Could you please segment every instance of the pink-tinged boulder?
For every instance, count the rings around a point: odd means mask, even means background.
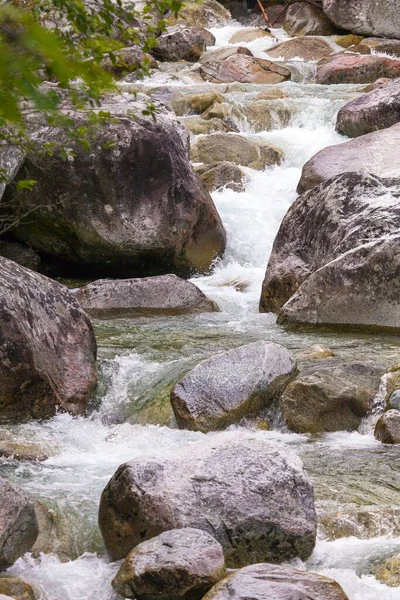
[[[335,54],[320,61],[317,66],[315,82],[318,84],[354,84],[373,83],[378,79],[383,77],[392,79],[400,77],[400,60],[376,55],[362,55],[349,52],[345,52]]]

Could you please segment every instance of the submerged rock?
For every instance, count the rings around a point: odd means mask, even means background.
[[[201,362],[176,385],[171,394],[171,402],[178,424],[182,428],[205,432],[225,428],[231,424],[238,423],[241,419],[259,414],[261,410],[268,407],[274,399],[279,397],[285,388],[295,376],[297,372],[296,362],[290,353],[283,347],[273,343],[260,341],[233,349]]]
[[[315,370],[305,375],[300,374],[298,378],[287,386],[280,400],[280,407],[287,425],[293,431],[301,433],[311,433],[341,431],[352,431],[358,428],[362,420],[372,408],[374,399],[378,391],[383,371],[368,365],[354,363],[341,367],[328,367]]]
[[[220,133],[216,133],[211,135],[202,137],[192,146],[192,160],[196,162],[201,162],[205,164],[212,164],[216,162],[228,161],[243,166],[248,166],[254,169],[262,170],[267,166],[271,166],[282,163],[283,155],[281,150],[265,142],[255,139],[250,139],[240,135]]]
[[[365,243],[397,232],[400,225],[400,181],[395,179],[382,179],[367,173],[346,173],[329,180],[299,197],[292,205],[285,216],[275,240],[263,284],[260,309],[265,312],[278,312],[300,286],[311,274],[348,251]],[[387,283],[388,287],[384,293],[384,281],[389,282],[389,265],[381,274],[377,273],[373,281],[380,277],[382,281],[382,292],[389,298],[395,298],[391,294],[391,283]],[[332,297],[327,297],[325,301],[333,303],[339,300],[335,291]],[[379,308],[374,291],[370,300],[375,302],[374,315]],[[351,290],[341,290],[344,294],[343,301],[345,302]],[[396,285],[396,275],[393,284]]]
[[[0,593],[6,595],[4,596],[9,597],[13,600],[38,600],[39,596],[31,585],[20,579],[16,577],[12,576],[0,576]]]
[[[104,318],[112,318],[147,315],[169,315],[217,311],[216,305],[204,295],[196,285],[171,274],[162,276],[137,279],[111,280],[99,280],[91,283],[79,289],[74,295],[87,313],[95,317]]]
[[[337,0],[323,0],[323,10],[332,22],[338,26],[357,34],[360,34],[400,39],[400,33],[399,8],[397,0],[381,0],[377,2],[373,0]]]
[[[286,68],[267,60],[243,54],[234,54],[223,60],[210,60],[200,65],[200,74],[204,80],[216,83],[227,83],[234,82],[264,84],[276,84],[291,79],[291,72]]]
[[[371,173],[375,176],[382,178],[400,177],[400,158],[398,152],[400,141],[400,123],[388,128],[364,135],[335,146],[330,146],[319,152],[304,165],[300,181],[297,190],[300,194],[334,177],[350,171],[361,171]]]
[[[400,78],[393,81],[359,97],[344,105],[340,110],[338,114],[336,128],[338,132],[349,137],[355,137],[390,127],[400,122]]]
[[[0,508],[0,570],[10,567],[16,560],[31,549],[38,535],[38,525],[36,517],[34,501],[20,488],[11,483],[1,477],[0,482],[0,495],[1,499]],[[0,578],[0,593],[10,593],[1,584]]]
[[[47,418],[53,416],[58,409],[75,414],[83,414],[97,384],[97,376],[95,367],[96,343],[91,324],[72,293],[65,287],[47,278],[4,258],[0,259],[0,423],[25,421],[31,418]]]
[[[278,323],[283,324],[301,324],[326,325],[344,327],[352,326],[369,330],[384,329],[400,333],[400,234],[381,238],[348,251],[311,274],[282,308],[278,316]]]
[[[299,58],[307,61],[320,60],[331,55],[334,51],[332,45],[322,37],[312,36],[307,37],[301,37],[283,41],[275,46],[265,50],[269,57],[276,58],[282,58],[285,60],[289,60]]]
[[[211,192],[225,187],[238,192],[244,191],[246,183],[246,177],[242,170],[232,162],[224,161],[209,165],[205,165],[196,169],[196,171],[207,188]]]
[[[342,84],[371,83],[382,77],[392,79],[400,77],[400,60],[376,55],[362,55],[345,52],[335,54],[320,61],[317,66],[315,79],[317,84]]]
[[[301,460],[286,447],[254,438],[244,432],[218,434],[170,453],[164,457],[154,458],[143,456],[121,465],[103,492],[100,505],[99,523],[107,550],[113,561],[123,558],[138,544],[167,530],[185,527],[201,529],[210,534],[223,545],[227,566],[236,567],[264,560],[280,562],[298,556],[304,560],[311,553],[315,543],[316,521],[312,487],[303,469]]]
[[[248,566],[233,573],[212,588],[204,598],[204,600],[250,600],[296,600],[348,600],[341,587],[332,579],[306,571],[296,570],[290,567],[262,563]]]
[[[29,210],[37,208],[14,231],[15,235],[38,251],[44,252],[48,258],[68,266],[70,276],[75,275],[136,277],[174,272],[179,275],[208,270],[213,260],[225,249],[225,232],[211,197],[193,170],[187,154],[187,133],[170,112],[158,113],[156,121],[140,115],[143,105],[122,99],[120,104],[103,105],[103,110],[110,110],[111,117],[92,128],[91,151],[84,150],[72,140],[67,140],[58,128],[38,127],[32,135],[34,149],[26,159],[18,174],[18,179],[33,179],[37,182],[32,191],[18,191],[14,185],[7,186],[7,201],[13,201]],[[87,124],[87,114],[77,112],[72,115],[76,127]],[[66,145],[75,153],[70,160],[63,160],[57,149]],[[53,156],[38,152],[45,143],[55,143]]]
[[[380,418],[376,424],[374,434],[376,439],[380,441],[385,444],[400,444],[400,411],[398,410],[392,409],[385,412]]]
[[[301,1],[290,5],[285,14],[283,25],[284,30],[291,36],[325,36],[334,35],[338,30],[323,12],[322,8],[310,3]]]
[[[131,598],[139,600],[168,600],[173,599],[194,600],[201,599],[210,588],[225,576],[226,572],[223,550],[220,544],[207,532],[191,528],[183,528],[168,531],[138,545],[128,555],[112,583],[115,590],[125,598]]]

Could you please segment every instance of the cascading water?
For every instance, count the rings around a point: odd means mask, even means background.
[[[294,82],[281,85],[289,97],[275,102],[284,104],[292,115],[288,126],[255,134],[244,117],[235,121],[241,131],[273,143],[285,152],[284,164],[264,171],[246,170],[249,185],[240,193],[226,189],[214,193],[213,197],[227,231],[228,241],[226,254],[209,276],[194,278],[195,283],[220,306],[221,312],[193,316],[97,322],[96,327],[102,365],[102,383],[98,404],[87,418],[60,415],[47,422],[11,427],[13,437],[21,442],[46,446],[50,458],[41,463],[1,459],[1,473],[17,482],[61,515],[66,537],[72,539],[76,559],[63,563],[54,555],[24,556],[8,571],[32,583],[42,594],[43,600],[114,600],[116,596],[109,584],[119,565],[107,561],[97,526],[97,512],[101,491],[119,464],[142,454],[163,455],[176,448],[200,440],[204,434],[178,430],[165,426],[172,423],[167,394],[171,384],[199,361],[221,350],[258,339],[277,341],[295,352],[316,342],[325,344],[341,357],[384,358],[387,364],[398,362],[399,342],[390,336],[370,336],[364,334],[290,333],[276,326],[274,316],[257,313],[261,285],[272,244],[283,216],[296,196],[296,187],[303,163],[321,148],[344,141],[334,130],[335,115],[340,106],[354,94],[356,86],[316,86],[299,80],[309,81],[313,64],[296,62]],[[306,564],[297,565],[332,577],[340,583],[351,600],[400,600],[400,589],[392,589],[378,582],[371,573],[377,561],[400,551],[400,484],[394,479],[400,456],[395,448],[389,450],[373,439],[371,426],[363,426],[362,432],[327,434],[318,438],[277,431],[254,431],[252,435],[295,447],[301,455],[314,482],[320,523],[319,537],[315,551]],[[165,69],[144,82],[143,86],[179,86],[187,92],[209,89],[212,84],[194,84],[189,69],[178,75]],[[262,87],[249,85],[226,93],[227,97],[242,105]],[[257,56],[266,57],[273,40],[259,39],[245,45]],[[238,25],[213,30],[218,47],[226,46]],[[279,40],[287,36],[281,31],[275,31]]]

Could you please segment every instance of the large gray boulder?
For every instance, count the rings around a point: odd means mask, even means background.
[[[306,36],[283,41],[272,47],[265,50],[269,57],[276,59],[281,58],[286,61],[298,58],[308,61],[320,60],[331,55],[334,51],[333,46],[327,40],[322,37],[314,36]]]
[[[384,237],[350,250],[325,265],[309,277],[283,307],[278,316],[278,322],[282,324],[306,324],[345,327],[351,326],[371,330],[381,329],[400,333],[400,234]]]
[[[339,133],[351,137],[355,137],[390,127],[400,122],[400,78],[399,78],[357,98],[344,105],[340,110],[338,114],[336,128]]]
[[[284,30],[291,36],[313,36],[318,35],[325,36],[334,35],[338,30],[323,12],[322,7],[317,6],[308,2],[299,1],[290,5],[285,13],[283,25]]]
[[[77,299],[86,312],[95,317],[104,317],[108,318],[150,315],[170,315],[217,311],[216,305],[204,295],[198,287],[192,283],[171,274],[155,277],[119,280],[99,280],[91,283],[79,289],[75,295]]]
[[[399,8],[397,0],[381,0],[378,2],[374,0],[323,0],[323,10],[330,20],[338,26],[357,34],[400,39],[400,31]]]
[[[25,421],[31,418],[49,418],[59,409],[78,415],[84,412],[96,386],[97,376],[95,367],[96,345],[94,334],[89,320],[73,295],[66,287],[0,256],[0,423]]]
[[[101,107],[111,115],[89,130],[90,150],[84,150],[78,142],[65,138],[61,130],[35,124],[31,135],[33,147],[13,182],[5,192],[5,200],[32,213],[12,231],[16,236],[50,259],[68,264],[70,275],[129,277],[175,272],[179,275],[208,270],[212,262],[225,248],[225,232],[211,197],[194,171],[188,157],[186,132],[170,112],[159,112],[156,120],[141,115],[144,105],[121,99],[119,104],[113,101]],[[20,179],[31,179],[37,182],[32,191],[18,191],[14,184]],[[75,128],[88,125],[86,112],[73,112],[72,117]],[[43,151],[43,144],[55,144],[51,157]],[[58,151],[66,146],[70,149],[69,158],[65,161]]]
[[[168,31],[157,38],[157,45],[153,48],[152,53],[158,60],[165,61],[176,61],[185,60],[191,62],[197,62],[207,46],[204,30],[197,27],[178,27],[176,30]]]
[[[176,385],[171,393],[171,402],[179,427],[204,432],[225,428],[231,424],[239,422],[242,418],[256,415],[269,406],[275,398],[279,397],[285,388],[297,373],[296,361],[286,349],[274,343],[259,341],[214,356],[202,362],[191,371]]]
[[[315,543],[316,521],[312,487],[303,469],[301,460],[288,448],[253,437],[243,432],[224,432],[175,451],[164,457],[154,458],[143,456],[121,465],[104,490],[101,499],[99,515],[99,524],[108,553],[113,560],[123,558],[138,544],[170,529],[190,527],[206,531],[219,541],[224,549],[227,566],[236,567],[263,560],[277,562],[297,557],[304,559],[311,553]]]
[[[212,588],[204,598],[204,600],[250,600],[296,600],[349,600],[341,588],[334,580],[311,572],[296,570],[290,567],[267,564],[262,563],[248,566],[233,573]]]
[[[302,195],[292,204],[284,218],[274,243],[263,284],[260,307],[263,312],[278,312],[306,279],[313,273],[325,265],[350,250],[385,235],[395,234],[400,228],[400,179],[382,179],[367,173],[345,173],[334,178]]]
[[[32,548],[38,535],[38,525],[35,512],[35,505],[33,500],[20,488],[0,477],[0,570],[10,567],[16,560]]]
[[[328,147],[319,152],[304,165],[297,190],[300,194],[335,176],[348,172],[363,171],[371,173],[382,178],[400,177],[400,157],[398,149],[400,142],[400,123],[386,129],[367,134],[338,145]]]
[[[165,532],[150,540],[142,542],[131,551],[123,563],[112,583],[115,590],[125,598],[132,598],[136,600],[169,600],[173,598],[177,600],[200,600],[209,589],[226,575],[225,562],[222,546],[207,532],[191,528],[183,528]]]
[[[294,381],[287,386],[280,400],[280,407],[286,423],[291,430],[300,433],[313,433],[339,431],[352,431],[358,428],[362,420],[372,408],[374,399],[378,391],[384,370],[374,366],[355,363],[346,365],[312,369],[310,373],[302,374]]]
[[[327,58],[323,59],[317,64],[315,80],[317,84],[355,84],[372,83],[381,78],[388,78],[392,79],[400,77],[400,60],[383,56],[373,55],[364,55],[348,52],[334,54]]]

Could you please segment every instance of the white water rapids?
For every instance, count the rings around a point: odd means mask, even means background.
[[[33,584],[46,600],[112,600],[117,598],[109,583],[119,566],[107,561],[97,526],[97,511],[101,491],[120,463],[143,454],[164,455],[173,449],[200,440],[203,434],[177,430],[166,426],[141,425],[138,408],[146,407],[151,399],[200,360],[223,349],[258,339],[272,339],[295,351],[316,342],[323,343],[346,356],[386,356],[398,361],[399,342],[389,336],[371,337],[361,334],[292,334],[278,328],[272,315],[258,314],[258,307],[261,285],[272,244],[283,216],[294,199],[302,165],[321,148],[345,141],[334,130],[335,117],[340,106],[354,94],[356,86],[318,86],[300,82],[302,75],[309,77],[314,65],[298,62],[295,69],[296,81],[282,84],[289,97],[283,101],[293,112],[289,127],[254,134],[245,122],[240,123],[241,131],[272,142],[285,152],[283,165],[261,171],[246,170],[249,180],[246,191],[239,193],[226,189],[212,195],[226,229],[228,241],[226,254],[209,276],[194,279],[204,292],[218,303],[221,313],[194,316],[98,323],[97,328],[103,377],[100,403],[86,419],[60,415],[47,422],[12,427],[14,436],[25,443],[40,443],[50,450],[51,457],[41,464],[5,459],[0,460],[1,473],[16,482],[64,516],[65,537],[72,537],[77,559],[62,563],[55,555],[24,556],[8,571]],[[276,431],[253,433],[263,439],[273,439],[296,448],[302,455],[315,484],[319,515],[341,513],[349,519],[361,509],[374,515],[376,529],[373,537],[363,530],[358,537],[345,537],[328,541],[322,529],[314,552],[306,564],[294,564],[330,576],[339,582],[351,600],[400,600],[400,588],[390,588],[378,582],[371,573],[372,566],[384,558],[400,551],[400,526],[391,514],[400,500],[400,482],[396,483],[396,471],[399,467],[400,450],[386,448],[376,442],[369,428],[366,433],[342,433],[326,435],[314,440],[310,437]],[[207,89],[209,84],[194,85],[188,76],[183,84],[162,71],[144,85],[179,86],[194,90]],[[237,26],[211,30],[217,38],[217,47],[225,46]],[[257,56],[266,57],[265,48],[272,45],[272,40],[262,39],[245,45]],[[232,98],[244,103],[247,93],[254,93],[255,86],[249,86],[249,91],[230,92]],[[278,39],[286,35],[277,30]]]

